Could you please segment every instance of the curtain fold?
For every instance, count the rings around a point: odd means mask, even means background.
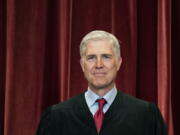
[[[34,129],[36,128],[36,124],[39,119],[39,116],[41,112],[42,98],[40,98],[42,94],[43,82],[43,77],[45,50],[45,45],[46,21],[46,3],[38,1],[32,1],[24,2],[26,1],[7,0],[7,10],[6,14],[7,18],[6,31],[6,52],[5,59],[6,63],[5,76],[5,92],[4,99],[5,97],[4,106],[4,135],[17,134],[17,135],[26,134],[34,134]]]
[[[71,58],[71,30],[72,6],[72,1],[62,0],[60,1],[59,2],[59,11],[58,9],[59,15],[58,19],[59,25],[59,39],[58,41],[60,53],[59,52],[60,65],[59,63],[60,73],[60,100],[64,100],[69,98],[70,96],[70,76]],[[61,21],[62,20],[64,21]],[[65,66],[62,66],[63,65]]]
[[[162,0],[158,1],[158,27],[157,31],[158,35],[157,47],[158,51],[157,50],[158,60],[157,68],[158,78],[158,90],[157,88],[158,94],[158,104],[162,113],[167,124],[169,135],[174,134],[173,127],[172,108],[172,99],[171,101],[172,93],[172,89],[171,83],[172,79],[171,74],[172,74],[171,67],[171,24],[172,21],[171,16],[171,0]]]
[[[169,135],[174,135],[180,132],[174,132],[175,123],[172,119],[179,118],[175,115],[180,111],[172,108],[173,102],[178,101],[178,98],[172,100],[171,94],[176,91],[172,87],[172,71],[171,64],[172,58],[171,49],[174,45],[171,40],[173,34],[171,30],[172,23],[171,0],[153,0],[149,1],[139,0],[108,0],[100,1],[92,0],[88,1],[82,0],[56,0],[52,1],[34,0],[27,1],[19,0],[1,0],[2,6],[0,17],[0,28],[1,32],[0,39],[0,99],[0,107],[1,111],[0,118],[1,127],[3,135],[31,135],[35,133],[41,114],[48,106],[65,100],[86,90],[87,86],[87,82],[84,78],[80,65],[79,45],[82,38],[85,34],[93,30],[98,29],[109,31],[116,35],[120,41],[121,47],[123,64],[117,76],[117,88],[124,92],[142,99],[153,102],[158,105],[168,126],[169,131]]]
[[[6,39],[5,41],[6,35],[6,18],[5,13],[6,15],[6,6],[3,5],[6,5],[6,1],[0,1],[0,21],[1,19],[0,24],[0,132],[1,134],[4,128],[4,102],[5,96],[4,98],[5,92],[5,75],[6,63],[5,59],[6,53]]]

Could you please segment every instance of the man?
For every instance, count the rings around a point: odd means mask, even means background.
[[[122,62],[122,59],[120,55],[120,48],[119,43],[115,36],[107,32],[103,31],[92,31],[85,36],[82,40],[80,46],[80,52],[81,58],[80,63],[85,76],[88,82],[88,88],[86,92],[78,96],[72,98],[64,102],[52,106],[48,108],[42,117],[39,127],[37,131],[37,135],[104,135],[167,135],[167,131],[160,112],[157,107],[153,104],[148,102],[143,101],[127,95],[117,90],[115,84],[115,79]]]

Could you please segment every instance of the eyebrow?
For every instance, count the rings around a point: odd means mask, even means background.
[[[90,54],[88,55],[85,56],[88,57],[97,56],[94,54]]]
[[[102,54],[102,56],[111,56],[112,57],[114,55],[110,54]]]
[[[104,53],[105,54],[101,54],[101,56],[107,56],[112,57],[113,55],[112,54],[108,54]],[[96,54],[90,54],[86,55],[86,57],[90,57],[97,56]]]

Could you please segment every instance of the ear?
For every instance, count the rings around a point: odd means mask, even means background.
[[[117,60],[117,72],[120,68],[122,63],[122,57],[119,57]]]
[[[84,59],[82,57],[80,60],[80,64],[83,72],[84,72]]]

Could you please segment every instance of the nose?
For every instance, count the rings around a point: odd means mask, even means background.
[[[96,62],[96,68],[102,68],[103,67],[103,63],[101,58],[98,58]]]

